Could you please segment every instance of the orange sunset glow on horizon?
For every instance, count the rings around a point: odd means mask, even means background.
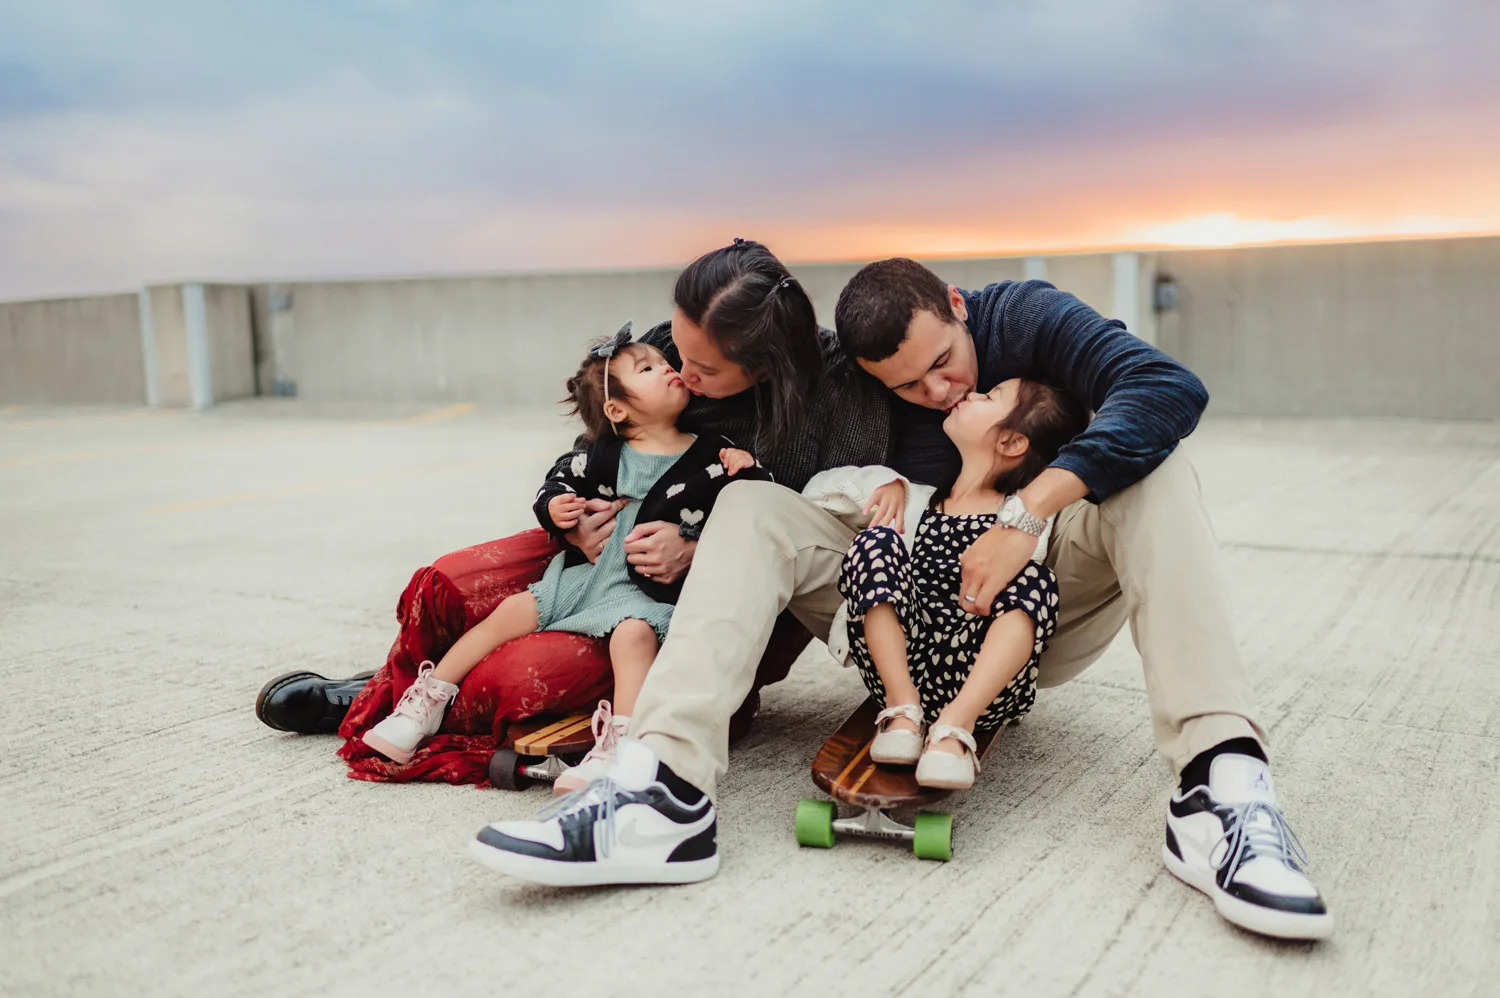
[[[738,235],[763,241],[787,261],[855,261],[900,254],[930,258],[1465,236],[1500,233],[1500,3],[1440,0],[1424,5],[1269,4],[1221,9],[1151,0],[1078,0],[1042,5],[807,5],[781,0],[709,7],[677,2],[576,11],[439,3],[342,10],[272,1],[227,12],[170,0],[154,15],[40,5],[18,7],[0,38],[0,298],[124,289],[188,278],[250,280],[673,267]]]

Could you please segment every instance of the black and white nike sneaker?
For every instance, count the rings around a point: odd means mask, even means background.
[[[1305,871],[1307,855],[1279,809],[1267,763],[1251,756],[1225,753],[1211,761],[1208,786],[1200,785],[1172,797],[1169,804],[1163,859],[1170,873],[1212,898],[1219,913],[1227,920],[1256,933],[1287,939],[1323,939],[1332,933],[1335,921]]]
[[[684,786],[645,744],[636,739],[620,739],[608,772],[576,792],[560,798],[538,813],[536,820],[498,822],[485,827],[470,844],[470,856],[491,869],[536,883],[559,886],[619,884],[681,884],[703,881],[717,874],[716,811],[706,794],[690,805],[675,795],[663,779]]]

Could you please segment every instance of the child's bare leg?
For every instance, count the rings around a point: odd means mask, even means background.
[[[887,707],[908,704],[920,706],[920,695],[911,677],[907,654],[907,640],[894,606],[889,603],[880,603],[868,608],[864,620],[864,632],[869,653],[885,689]],[[896,717],[888,722],[888,730],[918,731],[917,725],[904,717]]]
[[[616,715],[630,716],[633,712],[637,696],[643,685],[648,671],[657,653],[659,645],[655,630],[648,622],[638,619],[628,619],[621,622],[610,637],[609,651],[614,677],[614,695],[612,709]]]
[[[972,733],[978,719],[995,699],[1026,665],[1032,655],[1036,638],[1035,622],[1024,612],[1013,610],[1005,613],[993,621],[981,646],[968,676],[954,700],[940,711],[936,723],[952,725]],[[961,755],[965,750],[955,739],[944,739],[933,746],[936,750]]]
[[[528,590],[524,590],[504,599],[490,615],[466,632],[441,659],[433,673],[434,678],[457,684],[488,654],[506,642],[535,631],[539,620],[535,596]]]

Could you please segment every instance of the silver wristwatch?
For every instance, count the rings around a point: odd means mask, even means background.
[[[1018,494],[1012,494],[1003,501],[997,512],[997,522],[1000,526],[1014,528],[1036,537],[1041,537],[1047,527],[1047,521],[1036,516],[1026,509],[1024,503]]]

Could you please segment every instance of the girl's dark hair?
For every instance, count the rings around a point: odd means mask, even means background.
[[[577,415],[583,421],[585,434],[592,441],[614,432],[622,436],[635,425],[627,418],[613,425],[603,411],[606,397],[604,376],[606,359],[590,355],[586,356],[575,375],[566,381],[568,395],[560,402],[570,406],[570,414]],[[639,351],[651,349],[646,343],[631,343],[617,351],[610,360],[608,398],[628,402],[634,399],[615,374],[622,359],[635,356]],[[609,337],[592,342],[591,347],[607,342]]]
[[[785,445],[795,433],[824,365],[814,305],[798,281],[763,244],[737,238],[732,245],[702,255],[679,274],[672,300],[688,319],[702,328],[728,360],[740,365],[757,384],[757,451],[774,451]]]
[[[1063,447],[1087,428],[1089,421],[1089,410],[1074,397],[1041,382],[1022,379],[1018,386],[1015,406],[997,428],[1023,435],[1028,441],[1028,450],[1018,465],[996,477],[992,486],[1003,495],[1013,494],[1032,482],[1054,461]],[[935,493],[932,502],[934,508],[949,496],[952,483]]]

